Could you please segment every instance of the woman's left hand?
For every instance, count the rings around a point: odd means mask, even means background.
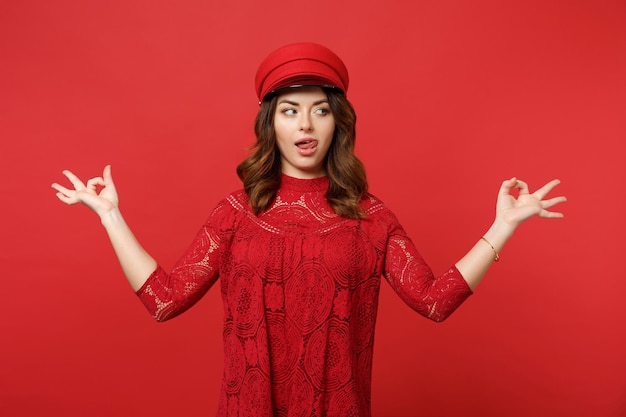
[[[546,195],[555,187],[560,184],[560,180],[552,180],[531,194],[528,185],[515,177],[503,182],[498,194],[495,221],[479,242],[462,258],[455,264],[471,289],[475,289],[493,262],[499,260],[499,255],[506,242],[521,223],[530,218],[536,216],[547,218],[560,218],[564,217],[562,213],[548,210],[552,207],[567,200],[564,196],[545,199]],[[510,193],[517,188],[517,197]]]
[[[511,226],[516,227],[524,221],[531,217],[536,216],[547,218],[560,218],[564,217],[562,213],[548,210],[550,208],[558,204],[566,201],[565,197],[561,196],[548,199],[544,199],[547,194],[555,187],[560,184],[560,180],[552,180],[531,194],[526,183],[514,177],[503,182],[499,192],[496,207],[496,219],[500,219]],[[514,188],[519,190],[517,198],[510,193]]]

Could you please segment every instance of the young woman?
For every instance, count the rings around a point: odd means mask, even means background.
[[[526,184],[515,178],[504,181],[498,194],[496,216],[492,225],[469,252],[441,276],[435,277],[391,211],[368,191],[364,168],[354,154],[356,114],[345,96],[348,86],[348,73],[341,59],[325,47],[307,42],[282,47],[265,58],[257,73],[256,84],[260,105],[255,127],[257,141],[250,156],[236,168],[244,187],[219,203],[172,271],[167,274],[137,241],[121,215],[110,166],[105,167],[103,175],[84,183],[69,171],[64,172],[74,189],[52,184],[60,200],[68,204],[83,203],[99,215],[130,284],[156,320],[168,320],[194,305],[219,278],[225,313],[223,335],[225,364],[218,416],[370,416],[371,365],[380,279],[383,275],[400,298],[421,315],[439,322],[447,317],[470,295],[516,228],[532,215],[554,219],[563,215],[547,209],[566,200],[562,197],[543,199],[559,182],[554,180],[531,194]],[[517,199],[509,191],[519,189]]]

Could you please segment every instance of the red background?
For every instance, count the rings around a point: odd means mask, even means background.
[[[104,2],[24,0],[0,3],[0,164],[2,289],[0,293],[0,416],[213,416],[221,375],[221,301],[215,288],[188,313],[164,325],[152,322],[125,281],[97,217],[83,207],[67,207],[57,201],[50,186],[67,167],[84,178],[100,174],[103,166],[111,162],[126,218],[148,250],[168,269],[183,251],[215,203],[240,185],[233,170],[253,141],[252,122],[257,108],[252,79],[258,63],[270,50],[292,41],[315,41],[328,45],[343,57],[351,72],[350,97],[359,115],[357,152],[367,165],[371,191],[391,206],[435,271],[442,272],[470,248],[490,224],[499,182],[516,174],[535,188],[556,176],[563,181],[556,194],[568,195],[564,221],[529,220],[516,234],[475,294],[444,324],[435,324],[414,314],[383,283],[377,334],[373,384],[373,412],[377,416],[626,416],[625,278],[623,263],[625,157],[621,146],[626,136],[626,3],[622,1],[328,1],[304,2],[117,0]]]

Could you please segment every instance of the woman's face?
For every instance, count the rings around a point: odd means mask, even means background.
[[[278,96],[274,122],[277,145],[280,152],[282,173],[297,178],[316,178],[326,175],[324,164],[325,157],[333,138],[335,127],[335,121],[329,105],[326,93],[320,87],[303,87],[286,90]]]

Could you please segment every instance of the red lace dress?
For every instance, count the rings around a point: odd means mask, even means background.
[[[224,308],[224,371],[218,415],[231,417],[370,416],[372,352],[380,282],[383,275],[402,300],[421,315],[440,322],[454,311],[472,292],[454,266],[439,278],[434,276],[392,213],[375,197],[368,195],[361,204],[368,217],[358,220],[337,216],[326,201],[327,178],[304,180],[283,176],[281,188],[272,206],[258,217],[251,212],[244,192],[234,193],[218,204],[187,251],[169,274],[158,266],[137,294],[156,320],[163,321],[182,313],[200,299],[219,277]]]

